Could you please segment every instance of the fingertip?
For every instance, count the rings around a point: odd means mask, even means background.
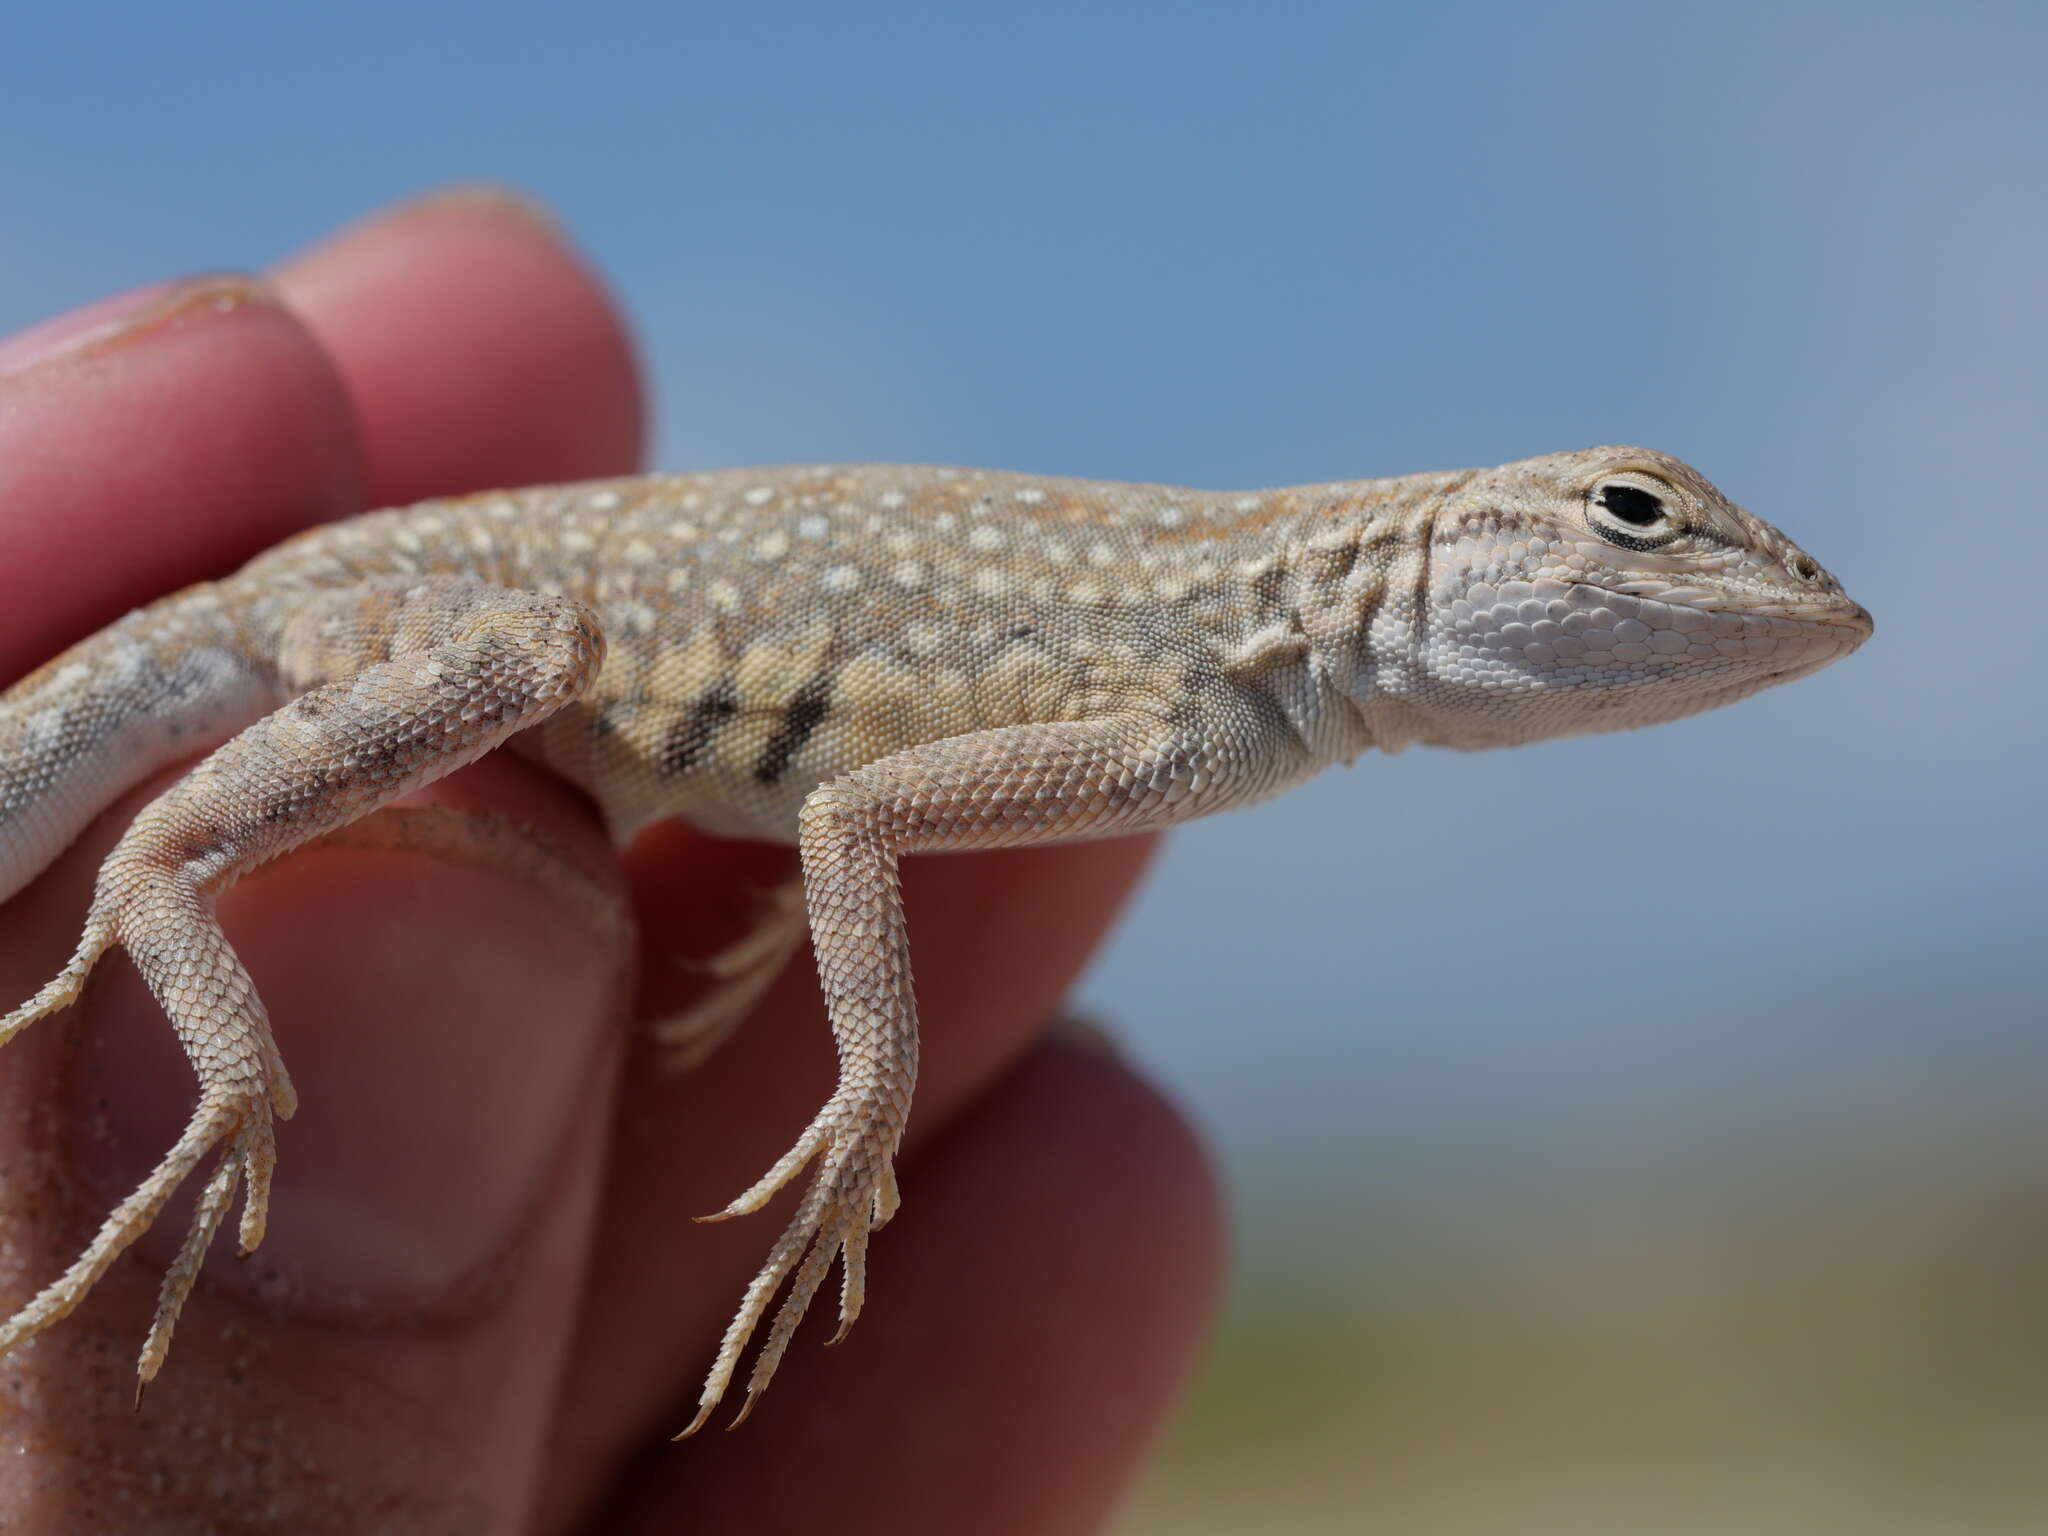
[[[364,226],[383,220],[398,221],[417,218],[432,218],[450,213],[471,214],[484,218],[523,220],[550,238],[566,243],[568,239],[564,224],[541,199],[512,184],[486,180],[450,183],[400,200],[358,222]]]
[[[0,566],[0,608],[9,618],[0,646],[0,672],[16,676],[125,610],[174,588],[229,571],[253,553],[308,524],[357,509],[360,481],[354,427],[340,382],[318,345],[267,283],[242,275],[209,275],[165,284],[75,313],[27,333],[27,360],[0,379],[0,521],[9,556]]]
[[[362,424],[373,504],[390,505],[475,489],[622,474],[639,467],[645,415],[637,362],[625,327],[600,277],[539,202],[502,186],[463,184],[379,210],[278,265],[272,277],[336,360]]]

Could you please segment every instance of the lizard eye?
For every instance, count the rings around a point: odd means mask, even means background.
[[[1637,551],[1651,551],[1676,540],[1684,529],[1672,511],[1670,490],[1648,475],[1631,474],[1598,481],[1587,493],[1587,520],[1594,532],[1619,547]]]

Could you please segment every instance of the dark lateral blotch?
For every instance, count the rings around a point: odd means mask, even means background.
[[[793,758],[830,712],[831,681],[825,678],[815,678],[803,686],[790,701],[776,730],[764,747],[754,769],[754,777],[762,784],[772,784],[786,772]]]
[[[721,679],[699,698],[684,717],[675,722],[666,733],[657,761],[658,770],[666,777],[681,777],[708,751],[720,727],[740,710],[736,688],[729,679]]]

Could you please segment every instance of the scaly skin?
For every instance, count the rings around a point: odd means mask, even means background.
[[[140,1380],[155,1376],[207,1245],[244,1179],[242,1247],[262,1237],[276,1122],[295,1102],[259,1000],[213,917],[212,898],[247,870],[508,743],[586,788],[622,839],[660,817],[799,845],[806,919],[841,1060],[839,1086],[786,1156],[718,1216],[753,1212],[809,1165],[818,1171],[728,1330],[688,1434],[716,1408],[778,1290],[789,1285],[746,1387],[751,1406],[835,1260],[843,1264],[842,1333],[862,1309],[866,1242],[898,1205],[893,1170],[917,1075],[916,1014],[896,871],[903,853],[1022,846],[1154,829],[1264,798],[1371,747],[1489,747],[1674,720],[1820,669],[1869,637],[1870,617],[1808,556],[1677,460],[1639,448],[1596,448],[1478,470],[1237,494],[895,465],[732,471],[492,493],[370,515],[303,534],[225,580],[172,596],[74,647],[0,698],[0,898],[27,884],[109,802],[154,769],[223,743],[140,814],[103,866],[80,946],[62,974],[0,1024],[0,1040],[74,998],[96,959],[118,944],[130,951],[188,1051],[202,1096],[185,1134],[67,1272],[0,1329],[1,1351],[67,1314],[211,1150],[222,1148],[140,1358]],[[663,1036],[696,1058],[732,1023],[805,932],[784,901],[724,966],[726,989]]]

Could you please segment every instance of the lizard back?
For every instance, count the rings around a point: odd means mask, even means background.
[[[919,466],[867,465],[724,471],[541,488],[441,500],[315,529],[260,558],[236,578],[262,607],[255,628],[275,632],[291,615],[290,593],[396,574],[459,574],[587,602],[600,616],[611,646],[593,691],[513,745],[589,789],[620,837],[661,816],[680,815],[716,832],[792,841],[803,796],[834,776],[912,746],[978,730],[1144,710],[1199,732],[1217,710],[1254,711],[1277,736],[1313,735],[1328,723],[1299,646],[1261,647],[1260,638],[1300,633],[1304,574],[1294,546],[1311,532],[1350,551],[1349,570],[1368,529],[1420,548],[1417,522],[1400,516],[1458,476],[1436,475],[1254,492],[1226,492]]]

